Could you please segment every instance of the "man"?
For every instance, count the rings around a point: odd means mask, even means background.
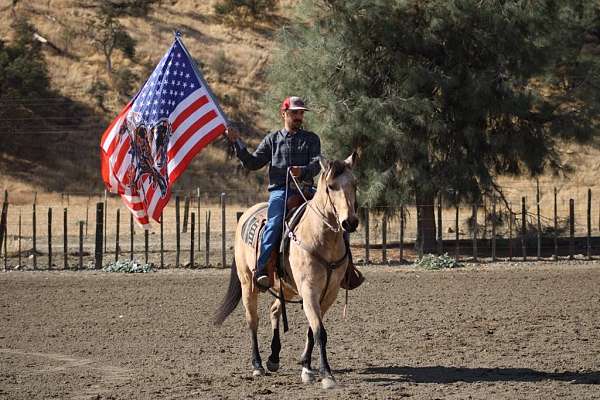
[[[306,185],[312,187],[313,179],[320,171],[320,165],[319,160],[321,149],[319,137],[314,133],[302,129],[302,125],[305,111],[309,111],[301,97],[292,96],[285,99],[282,104],[280,110],[284,125],[283,129],[268,134],[262,141],[254,153],[249,153],[236,131],[228,128],[226,135],[229,141],[233,144],[236,154],[243,166],[251,170],[258,170],[269,163],[269,194],[267,220],[262,237],[260,257],[257,262],[256,279],[257,285],[263,289],[270,288],[270,283],[266,267],[274,247],[278,245],[281,238],[285,208],[286,173],[289,167],[293,176]],[[297,188],[290,182],[288,194]]]

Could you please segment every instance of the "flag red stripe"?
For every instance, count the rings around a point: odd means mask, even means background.
[[[180,175],[187,167],[193,158],[198,152],[212,141],[221,135],[225,130],[225,125],[220,124],[209,132],[196,143],[187,153],[175,169],[171,172],[169,176],[169,180],[171,184],[175,182]]]
[[[118,180],[123,182],[123,179],[122,179],[117,175],[121,169],[121,168],[123,161],[127,155],[131,147],[131,140],[129,136],[127,136],[123,144],[120,149],[116,160],[114,164],[114,170]]]
[[[210,110],[196,121],[178,138],[176,142],[167,153],[168,159],[169,161],[172,160],[179,151],[186,143],[190,137],[191,137],[206,124],[218,116],[214,110]]]
[[[173,132],[175,132],[182,123],[191,115],[198,109],[208,103],[208,99],[206,95],[204,95],[196,100],[178,115],[172,125]]]

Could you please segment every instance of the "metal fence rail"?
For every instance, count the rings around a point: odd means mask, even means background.
[[[127,259],[166,268],[188,267],[192,268],[223,267],[230,264],[237,218],[242,211],[257,202],[266,200],[266,193],[235,191],[224,193],[198,191],[175,193],[163,212],[162,223],[154,223],[152,231],[145,231],[138,227],[118,197],[100,193],[93,194],[69,193],[58,195],[33,195],[29,198],[20,194],[18,201],[11,201],[10,193],[5,193],[0,224],[0,254],[4,269],[67,269],[96,268],[113,261]],[[547,187],[529,194],[521,190],[512,195],[505,189],[505,199],[487,199],[479,204],[446,204],[440,199],[427,207],[433,207],[436,230],[436,252],[448,254],[459,259],[486,260],[549,259],[572,258],[579,254],[587,258],[600,254],[600,202],[594,204],[591,189],[585,190],[581,193],[561,193],[554,188]],[[355,260],[367,263],[397,263],[414,261],[423,254],[417,223],[417,210],[414,204],[361,209],[361,223],[357,232],[350,236]]]

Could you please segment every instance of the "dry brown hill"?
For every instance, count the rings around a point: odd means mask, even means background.
[[[0,38],[8,41],[12,37],[11,22],[16,15],[27,16],[40,35],[51,41],[44,49],[53,85],[58,97],[44,100],[50,103],[68,102],[73,104],[56,115],[54,121],[44,121],[54,128],[38,132],[29,125],[16,134],[30,134],[35,145],[44,147],[46,156],[30,159],[5,153],[0,158],[0,184],[11,192],[13,197],[28,196],[35,191],[62,191],[85,193],[104,189],[99,174],[98,141],[105,127],[127,101],[124,97],[109,93],[104,108],[98,107],[90,90],[95,81],[110,83],[103,57],[81,33],[90,10],[74,0],[0,0]],[[115,53],[113,62],[116,68],[129,68],[137,74],[140,85],[171,43],[174,29],[180,30],[190,52],[201,64],[204,74],[230,117],[243,122],[251,142],[256,143],[262,132],[273,127],[264,122],[258,111],[258,101],[265,88],[264,75],[274,43],[274,32],[287,21],[285,11],[293,2],[289,0],[280,1],[279,11],[267,21],[261,23],[232,25],[216,15],[213,10],[214,1],[165,0],[145,18],[124,17],[120,20],[137,43],[137,54],[134,62]],[[240,171],[236,162],[228,158],[225,143],[217,141],[202,152],[178,182],[176,188],[180,190],[193,190],[198,187],[207,192],[265,191],[264,172],[247,174]],[[558,186],[564,199],[575,196],[582,205],[587,187],[598,188],[596,172],[600,166],[599,150],[566,144],[562,149],[565,157],[577,168],[577,172],[567,178],[543,177],[540,181],[546,202],[553,187]],[[535,182],[527,178],[501,180],[515,204],[523,193],[534,199]],[[4,140],[11,140],[5,132]]]
[[[43,121],[44,129],[37,129],[25,120],[15,134],[31,136],[30,142],[44,145],[46,156],[38,154],[31,160],[22,154],[1,156],[0,162],[2,186],[18,196],[18,192],[50,191],[86,192],[92,190],[101,191],[103,187],[99,173],[98,145],[101,134],[110,121],[126,103],[127,98],[112,91],[108,93],[103,108],[98,106],[91,91],[94,82],[103,82],[110,85],[111,79],[106,71],[104,57],[89,42],[82,32],[92,10],[80,6],[81,2],[70,0],[24,1],[1,0],[0,5],[0,38],[8,42],[13,35],[11,24],[16,16],[26,16],[40,35],[49,41],[44,52],[48,64],[53,89],[57,92],[57,97],[39,100],[51,105],[67,101],[76,102],[78,115],[72,115],[68,110],[52,117],[53,121]],[[273,33],[287,20],[277,13],[265,21],[233,25],[214,14],[212,1],[162,1],[148,16],[142,18],[126,17],[119,19],[137,43],[134,62],[115,52],[113,63],[115,69],[128,68],[138,76],[136,91],[172,42],[175,29],[182,32],[184,42],[192,55],[200,64],[206,79],[221,101],[225,111],[231,119],[242,122],[253,143],[267,127],[260,118],[258,102],[265,88],[263,77],[273,43]],[[177,188],[181,190],[226,191],[262,189],[263,173],[246,175],[240,171],[236,162],[228,158],[226,145],[219,140],[203,151],[177,183]]]

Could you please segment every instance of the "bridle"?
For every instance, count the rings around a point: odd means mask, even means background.
[[[313,207],[311,203],[305,196],[296,178],[291,174],[291,168],[288,168],[287,173],[292,180],[298,191],[307,205],[321,220],[329,229],[335,233],[339,232],[343,229],[339,220],[339,215],[335,206],[331,198],[330,192],[328,187],[326,187],[327,200],[331,205],[333,209],[336,223],[337,227],[333,227],[329,222],[327,217],[319,210]]]

